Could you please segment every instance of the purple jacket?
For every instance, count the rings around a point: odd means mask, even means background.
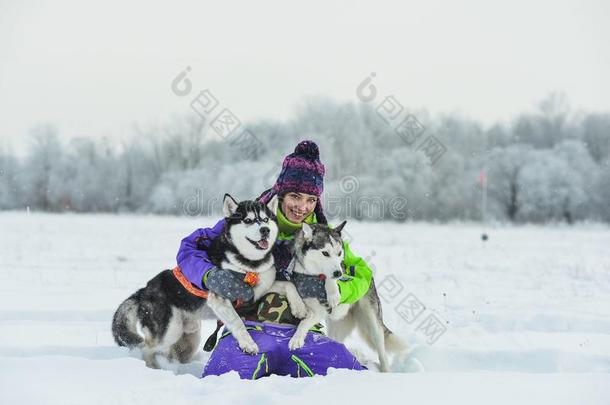
[[[201,289],[206,289],[202,285],[203,277],[207,271],[214,267],[207,254],[207,250],[210,246],[212,241],[222,233],[225,225],[225,220],[224,218],[219,221],[211,228],[200,228],[196,230],[191,234],[183,239],[176,257],[177,263],[185,277],[193,284]]]

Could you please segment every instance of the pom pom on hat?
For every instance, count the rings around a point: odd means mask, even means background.
[[[318,160],[319,162],[319,149],[316,143],[306,140],[299,143],[295,148],[293,155],[300,155],[308,159],[313,161]]]

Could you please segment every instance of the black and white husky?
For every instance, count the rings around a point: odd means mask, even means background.
[[[277,196],[273,197],[264,210],[258,209],[263,203],[248,201],[237,204],[230,196],[225,196],[224,211],[227,223],[225,230],[213,243],[209,252],[210,260],[220,268],[244,274],[256,272],[258,280],[253,289],[255,302],[268,292],[276,292],[286,297],[293,315],[298,318],[304,318],[307,312],[305,305],[293,284],[286,281],[275,281],[276,273],[274,260],[271,250],[277,238],[278,228],[276,215],[278,202]],[[243,351],[250,354],[257,354],[259,349],[247,330],[242,320],[238,315],[231,301],[210,291],[207,304],[232,333]],[[263,244],[261,247],[261,236]]]
[[[345,225],[345,221],[333,229],[321,224],[303,224],[302,229],[295,235],[294,258],[292,264],[292,278],[308,309],[308,314],[299,324],[295,333],[289,342],[289,348],[293,350],[303,347],[306,334],[310,328],[322,320],[326,319],[330,337],[341,342],[356,328],[369,346],[378,353],[381,372],[390,372],[386,350],[398,352],[406,350],[407,346],[401,339],[390,331],[383,322],[381,304],[373,279],[366,295],[353,304],[339,304],[340,293],[337,281],[344,274],[344,252],[341,231]],[[323,290],[326,294],[318,294]]]
[[[198,350],[201,338],[201,321],[204,317],[206,304],[215,314],[234,334],[241,348],[248,353],[256,353],[258,348],[250,336],[230,301],[209,291],[206,299],[190,293],[171,270],[165,270],[157,275],[120,305],[113,317],[112,330],[117,345],[141,349],[146,365],[152,368],[160,368],[156,356],[161,355],[168,359],[185,363],[190,361]],[[236,202],[230,195],[226,194],[223,203],[226,224],[221,235],[213,241],[208,252],[211,261],[218,267],[240,273],[257,273],[258,282],[253,286],[255,300],[273,290],[288,297],[294,315],[303,318],[307,311],[294,286],[287,282],[275,282],[275,267],[271,250],[276,240],[278,232],[276,213],[278,202],[276,197],[266,204],[252,201]]]

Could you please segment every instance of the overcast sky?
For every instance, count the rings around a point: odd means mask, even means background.
[[[129,133],[132,124],[166,123],[172,116],[190,113],[189,101],[202,89],[210,89],[222,106],[230,108],[243,122],[258,118],[287,119],[305,96],[325,95],[340,101],[358,101],[355,88],[371,71],[376,73],[375,84],[381,96],[393,95],[404,105],[429,108],[432,112],[457,112],[488,124],[531,108],[550,91],[564,91],[575,109],[610,112],[610,1],[471,1],[463,2],[413,1],[236,1],[152,2],[100,1],[96,4],[84,1],[0,1],[0,138],[21,147],[30,128],[42,122],[56,125],[63,136],[86,135],[119,138]],[[189,96],[179,97],[170,90],[171,81],[188,65],[193,89]]]

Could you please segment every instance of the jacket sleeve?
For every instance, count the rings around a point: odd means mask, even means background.
[[[343,262],[346,268],[344,275],[338,282],[340,293],[340,303],[346,303],[350,304],[356,302],[366,294],[370,286],[372,277],[372,270],[362,258],[354,255],[349,247],[348,243],[344,242],[345,257]]]
[[[191,234],[182,240],[176,258],[177,263],[185,277],[193,284],[201,289],[205,289],[202,283],[204,275],[214,266],[211,262],[206,251],[209,247],[214,239],[220,235],[225,225],[225,220],[223,218],[211,228],[201,228],[196,230]]]

